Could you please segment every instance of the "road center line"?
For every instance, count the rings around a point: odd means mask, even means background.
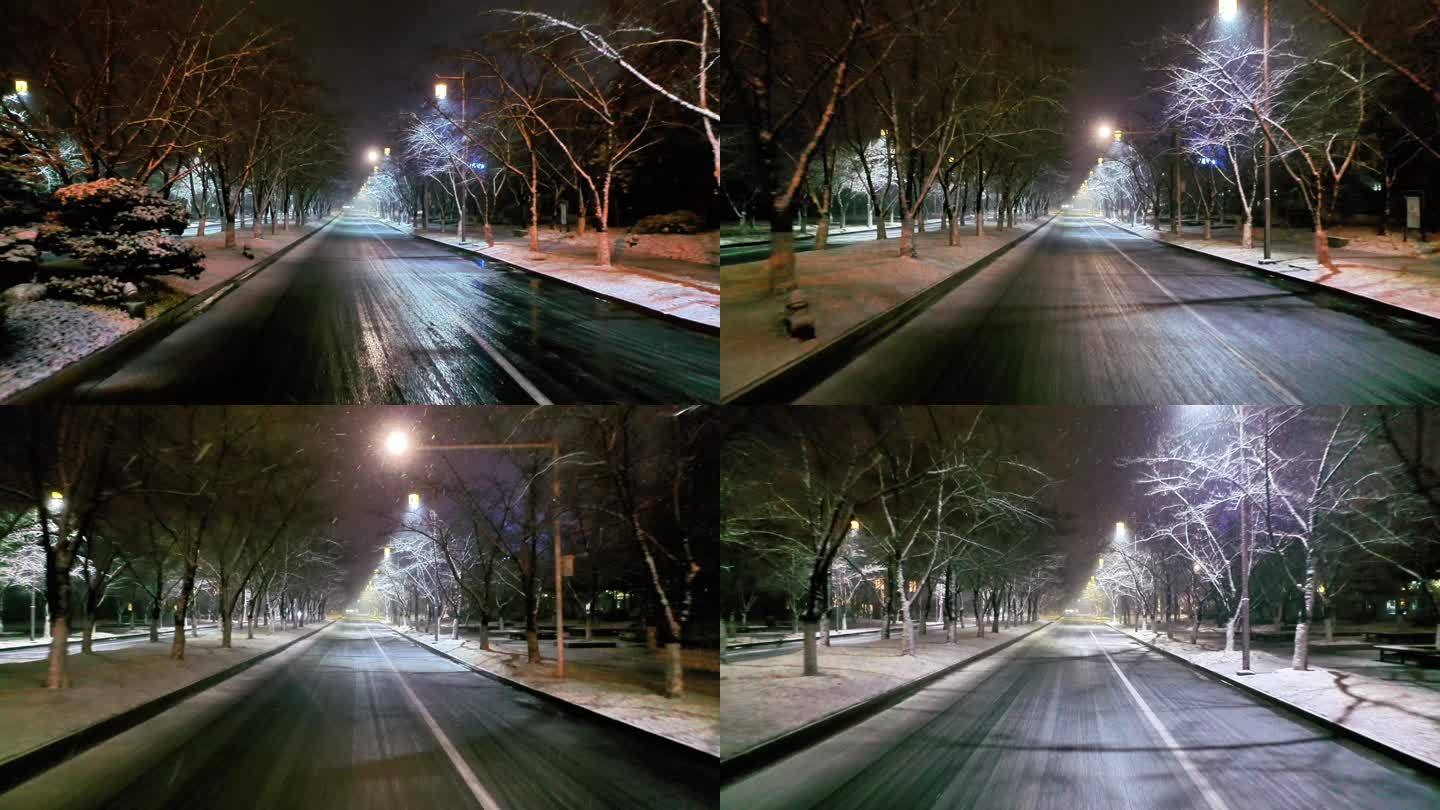
[[[424,720],[432,734],[440,744],[452,764],[476,799],[485,810],[500,810],[500,806],[485,789],[453,744],[440,728],[432,716],[415,695],[367,625],[366,631],[399,682],[409,701]]]
[[[1291,404],[1303,404],[1302,400],[1276,379],[1263,370],[1226,340],[1223,334],[1202,315],[1173,292],[1087,221],[1086,225],[1097,236],[1143,274],[1174,303],[1197,320],[1216,340],[1223,347],[1278,392],[1288,399]]]
[[[1169,732],[1100,642],[1093,632],[1089,631],[1090,636],[1117,674],[1146,719],[1161,737],[1167,747],[1179,761],[1189,777],[1199,790],[1212,810],[1229,810],[1225,803]]]

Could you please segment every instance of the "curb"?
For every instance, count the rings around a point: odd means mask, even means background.
[[[756,744],[721,760],[721,786],[726,786],[744,776],[774,764],[797,751],[811,746],[867,719],[895,705],[932,684],[964,667],[1014,645],[1051,625],[1053,621],[1044,622],[1020,635],[917,679],[850,706],[838,710],[797,728]]]
[[[125,731],[129,730],[191,696],[218,684],[336,623],[332,620],[286,643],[164,695],[0,762],[0,794]]]
[[[148,637],[149,633],[147,629],[143,632],[136,632],[93,639],[93,643],[97,644],[126,639],[142,637]],[[0,647],[0,655],[13,651],[30,649],[47,648],[51,646],[50,642],[37,642],[21,645],[15,645],[7,647]],[[221,626],[218,624],[200,625],[193,629],[211,629]],[[67,640],[67,644],[80,644],[82,639]],[[173,627],[167,628],[173,637]],[[186,633],[190,632],[192,628],[186,627]]]
[[[1302,286],[1304,290],[1331,293],[1341,298],[1380,310],[1389,316],[1417,321],[1432,328],[1440,327],[1440,317],[1431,315],[1340,288],[1330,286],[1294,276],[1290,274],[1247,263],[1239,259],[1213,254],[1195,247],[1178,244],[1150,236],[1105,219],[1106,224],[1145,239],[1262,274],[1271,278],[1285,280]]]
[[[0,404],[25,404],[62,398],[84,380],[98,376],[107,376],[127,358],[159,342],[185,323],[203,313],[204,309],[195,311],[198,306],[207,301],[212,304],[313,236],[329,227],[341,217],[337,213],[328,221],[268,256],[243,269],[235,275],[191,296],[104,347],[100,348],[1,400]]]
[[[716,755],[688,744],[626,722],[581,705],[574,703],[518,681],[473,665],[453,655],[435,648],[391,626],[385,626],[405,639],[430,652],[447,659],[477,673],[529,694],[559,708],[597,720],[612,728],[670,748],[672,752],[702,765],[715,765],[721,760]]]
[[[480,250],[462,247],[406,230],[387,221],[378,219],[377,221],[403,234],[441,247],[463,256],[480,256],[552,282],[571,288],[620,306],[673,324],[700,333],[718,336],[721,328],[660,311],[604,293],[564,279],[528,268],[509,260],[491,255]]]
[[[727,395],[721,394],[721,404],[790,404],[836,371],[844,361],[892,333],[939,299],[974,276],[1008,252],[1051,224],[1059,214],[1054,214],[1023,235],[987,254],[887,310],[852,326],[833,340],[762,375]]]
[[[1342,737],[1400,762],[1433,778],[1440,779],[1440,765],[1362,733],[1302,707],[1249,685],[1235,678],[1198,665],[1179,655],[1156,646],[1125,631],[1112,628],[1147,648],[1183,664],[1196,671],[1220,679],[1224,682],[1283,710],[1299,716],[1303,720],[1320,726],[1337,736]]]

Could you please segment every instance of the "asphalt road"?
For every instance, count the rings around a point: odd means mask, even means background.
[[[1048,627],[1012,648],[964,669],[877,716],[722,789],[721,808],[1003,808],[1220,810],[1271,807],[1431,808],[1440,806],[1440,785],[1264,704],[1244,693],[1152,652],[1104,625],[1066,624]]]
[[[178,726],[170,715],[185,712],[190,700],[125,734],[18,788],[12,798],[36,807],[97,806],[115,808],[374,808],[686,808],[714,806],[718,768],[676,756],[670,749],[546,703],[446,660],[375,623],[345,620],[321,632],[310,645],[221,705]],[[151,738],[125,738],[151,726]],[[48,794],[35,784],[52,776]]]
[[[715,400],[718,396],[719,337],[658,318],[499,262],[462,256],[397,231],[367,217],[346,215],[119,367],[75,386],[68,398],[100,402],[442,404],[609,402],[671,403]]]
[[[27,646],[13,650],[0,648],[0,664],[25,662],[46,659],[49,650],[48,646]],[[150,643],[147,635],[135,638],[101,639],[94,640],[93,647],[96,651],[108,651],[120,649],[137,644]],[[161,627],[160,632],[160,643],[169,645],[174,627]],[[81,651],[82,642],[78,640],[69,642],[68,652],[75,655]],[[216,625],[202,625],[199,629],[199,635],[209,635]],[[145,632],[142,625],[137,631]],[[244,633],[242,628],[236,628],[238,632]]]
[[[805,404],[882,403],[1154,404],[1440,403],[1440,332],[1432,323],[1394,317],[1373,306],[1142,238],[1092,217],[1062,216],[885,337],[857,351],[837,370],[795,395]]]
[[[770,253],[769,242],[739,244],[727,247],[723,245],[720,250],[720,264],[725,265],[736,264],[761,260],[767,258]],[[877,231],[872,227],[840,233],[832,232],[827,239],[827,250],[875,240]],[[794,252],[799,253],[814,250],[813,228],[807,232],[807,238],[794,242]],[[899,238],[899,223],[888,223],[887,228],[887,236],[892,239]],[[927,220],[926,226],[927,232],[933,231],[939,227],[941,219]]]

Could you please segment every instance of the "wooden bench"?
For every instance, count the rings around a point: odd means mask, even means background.
[[[1440,652],[1435,645],[1392,645],[1383,644],[1374,646],[1378,652],[1380,661],[1405,665],[1411,662],[1417,666],[1428,668],[1435,667],[1440,667]]]

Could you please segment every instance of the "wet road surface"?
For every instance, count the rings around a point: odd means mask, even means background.
[[[1106,626],[1064,623],[1046,628],[1011,648],[965,668],[878,715],[721,789],[721,807],[747,810],[825,808],[1048,808],[1071,810],[1304,807],[1432,808],[1440,805],[1440,784],[1281,712],[1240,691],[1153,652]]]
[[[282,662],[273,659],[190,700],[17,788],[0,800],[43,801],[34,807],[359,808],[697,808],[714,806],[719,768],[676,755],[671,749],[558,708],[449,661],[374,623],[346,620],[320,632],[308,646]],[[281,664],[237,688],[230,685],[273,663]]]
[[[1432,323],[1394,316],[1373,306],[1142,238],[1093,218],[1063,215],[893,332],[848,358],[843,366],[798,397],[804,404],[923,403],[1113,404],[1440,403],[1440,333]]]
[[[718,396],[718,336],[657,318],[501,263],[459,254],[410,237],[367,217],[344,216],[111,373],[81,383],[68,395],[74,399],[117,402],[320,403],[431,403],[440,404],[610,402],[672,403],[715,400]]]

